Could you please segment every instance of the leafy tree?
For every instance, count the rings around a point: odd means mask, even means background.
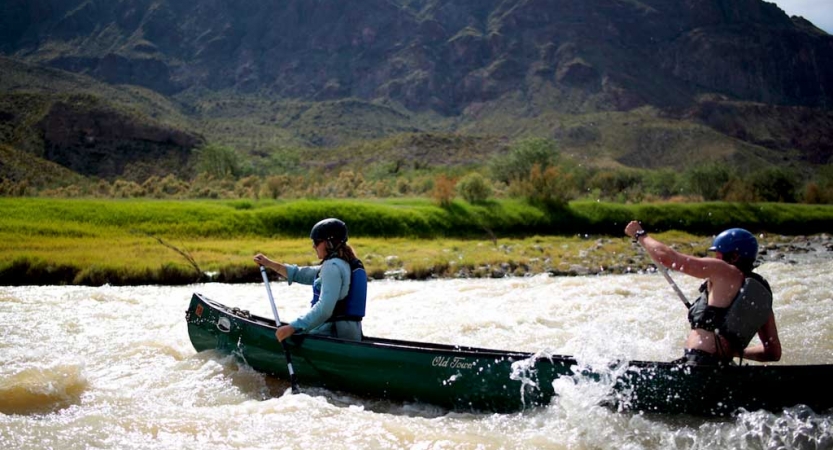
[[[289,147],[280,147],[273,150],[268,158],[266,173],[278,175],[284,174],[289,175],[298,174],[301,169],[301,150]]]
[[[591,177],[588,184],[591,189],[598,189],[603,197],[609,199],[626,199],[622,193],[640,191],[643,183],[643,178],[642,173],[636,170],[628,169],[621,169],[619,170],[607,170],[598,172]]]
[[[540,171],[544,171],[557,163],[559,157],[556,143],[550,139],[532,138],[519,141],[512,146],[507,154],[493,159],[490,165],[490,169],[494,179],[508,184],[518,180],[528,178],[534,166],[538,165]]]
[[[647,192],[658,197],[667,198],[680,193],[680,185],[677,171],[670,169],[659,169],[646,172],[644,180],[645,188]]]
[[[684,172],[684,179],[689,191],[693,194],[702,196],[704,200],[709,201],[721,200],[721,191],[730,180],[732,176],[730,169],[724,163],[711,162],[692,167]]]
[[[797,201],[798,185],[799,187],[798,177],[792,170],[776,167],[771,167],[754,172],[749,175],[749,181],[757,197],[762,201],[781,202],[792,203]]]
[[[514,184],[514,191],[527,199],[531,204],[542,206],[548,208],[559,208],[565,206],[573,196],[573,190],[574,186],[571,174],[563,172],[560,167],[552,166],[542,170],[540,165],[535,164],[532,168],[529,177]]]
[[[492,194],[492,188],[488,180],[479,173],[473,172],[461,178],[457,185],[457,191],[466,201],[473,204],[485,202]]]
[[[205,173],[215,178],[221,179],[226,177],[237,178],[242,174],[242,164],[241,159],[234,149],[228,147],[215,144],[209,144],[197,150],[196,151],[196,168],[198,173]]]

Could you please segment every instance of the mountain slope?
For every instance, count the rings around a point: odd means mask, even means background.
[[[391,100],[413,110],[433,110],[454,116],[470,105],[545,83],[584,95],[568,108],[625,110],[648,104],[663,107],[689,104],[697,93],[716,92],[739,100],[828,108],[833,102],[833,38],[793,21],[774,5],[758,0],[712,0],[681,2],[677,0],[452,0],[378,0],[324,1],[290,0],[277,3],[264,0],[179,2],[171,0],[132,0],[117,2],[105,0],[10,0],[7,8],[20,14],[16,20],[7,16],[1,49],[27,60],[93,76],[111,83],[141,85],[170,95],[199,85],[208,89],[263,93],[275,98],[317,101],[354,97],[366,100]]]
[[[151,175],[182,174],[187,173],[191,150],[204,142],[203,137],[189,130],[190,120],[181,114],[176,106],[152,91],[130,87],[115,88],[85,77],[23,63],[7,58],[0,58],[0,143],[36,158],[56,163],[79,174],[109,178],[122,177],[140,181]],[[10,171],[4,178],[15,180]],[[19,154],[13,160],[21,160]],[[28,169],[21,173],[32,173]]]
[[[139,179],[154,167],[141,162],[162,158],[183,174],[190,149],[207,139],[266,157],[276,147],[327,147],[352,152],[365,142],[408,141],[414,133],[458,133],[483,138],[488,150],[478,154],[487,159],[499,137],[543,136],[557,139],[563,150],[585,161],[614,165],[682,168],[716,157],[740,165],[826,164],[833,152],[833,38],[801,18],[790,18],[774,5],[760,0],[290,0],[199,1],[149,0],[7,0],[0,15],[0,51],[14,58],[0,58],[0,141],[88,174],[110,177],[126,172]],[[431,149],[471,145],[463,140],[440,144],[429,138],[413,140]]]

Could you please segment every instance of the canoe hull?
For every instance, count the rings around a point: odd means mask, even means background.
[[[724,367],[684,366],[672,363],[632,361],[621,367],[601,371],[579,368],[575,359],[567,356],[540,356],[529,353],[373,338],[358,342],[320,336],[298,335],[287,340],[295,371],[302,386],[317,386],[371,398],[432,404],[455,411],[512,412],[549,404],[555,395],[553,383],[560,376],[599,382],[610,378],[610,394],[605,403],[618,410],[714,416],[729,415],[740,409],[777,411],[803,403],[819,413],[833,408],[833,393],[825,387],[833,377],[833,365],[786,366],[782,365],[751,365]],[[287,380],[288,372],[282,349],[275,337],[275,321],[232,309],[194,293],[186,317],[191,341],[197,351],[213,350],[235,355],[255,370]]]
[[[302,386],[315,386],[348,392],[361,396],[399,401],[428,403],[456,411],[482,411],[509,412],[547,404],[553,396],[552,380],[563,375],[571,375],[575,361],[566,357],[538,368],[537,379],[512,379],[512,363],[529,360],[532,354],[371,338],[358,342],[320,336],[300,335],[287,340],[295,372]],[[282,350],[275,337],[274,321],[255,316],[245,317],[222,305],[195,294],[187,313],[188,330],[191,341],[197,351],[213,350],[236,355],[255,370],[287,380],[288,372]]]

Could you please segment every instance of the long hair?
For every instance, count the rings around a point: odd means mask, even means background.
[[[322,262],[332,258],[339,258],[347,262],[349,265],[353,260],[358,259],[353,248],[347,243],[343,243],[334,251],[330,251],[327,255]]]
[[[340,246],[337,252],[337,257],[349,263],[357,258],[354,250],[349,244],[345,243]]]

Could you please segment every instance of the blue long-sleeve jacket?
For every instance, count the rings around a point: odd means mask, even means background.
[[[286,266],[288,284],[295,282],[302,284],[312,285],[320,291],[319,301],[305,314],[289,324],[298,332],[309,332],[322,325],[331,317],[337,302],[347,296],[350,287],[351,273],[349,264],[340,258],[332,258],[317,266],[299,266],[288,264]]]

